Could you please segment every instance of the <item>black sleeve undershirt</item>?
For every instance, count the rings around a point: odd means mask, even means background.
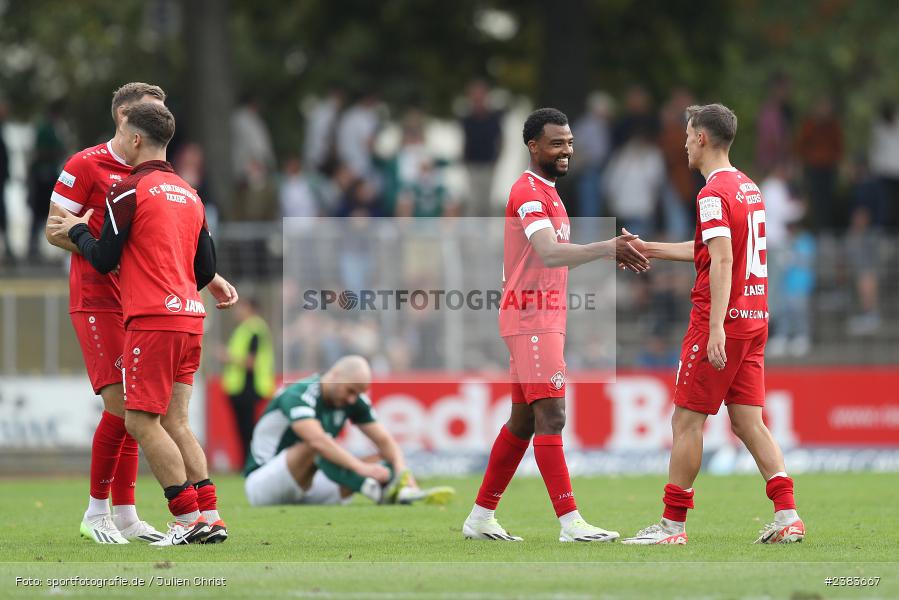
[[[107,214],[99,239],[94,239],[86,224],[78,224],[69,231],[69,238],[78,248],[84,258],[98,271],[103,274],[109,273],[116,268],[119,263],[122,251],[130,230],[130,224],[125,224],[116,232]]]
[[[198,291],[201,290],[212,281],[216,273],[216,255],[213,241],[206,227],[203,227],[199,235],[197,248],[194,260],[194,272]]]

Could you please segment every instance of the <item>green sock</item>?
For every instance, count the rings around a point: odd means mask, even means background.
[[[315,461],[318,468],[331,480],[339,485],[352,490],[359,493],[366,478],[353,471],[339,466],[318,456]],[[380,462],[390,470],[392,479],[393,471],[389,464],[384,461]]]

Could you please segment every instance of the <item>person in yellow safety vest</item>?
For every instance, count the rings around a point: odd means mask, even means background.
[[[255,422],[255,409],[261,398],[268,398],[273,394],[275,387],[274,363],[275,359],[271,333],[267,323],[258,313],[258,305],[252,298],[236,306],[240,321],[229,339],[227,350],[227,359],[222,378],[223,390],[228,396],[233,409],[242,444],[242,457],[245,457],[248,451]]]

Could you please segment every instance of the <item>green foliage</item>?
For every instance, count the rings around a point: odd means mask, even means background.
[[[276,0],[235,0],[208,3],[212,10],[229,10],[229,62],[236,91],[252,93],[260,99],[280,153],[297,151],[302,139],[301,100],[338,85],[352,94],[373,90],[397,109],[416,104],[437,115],[450,116],[452,104],[472,77],[487,77],[506,89],[535,98],[561,98],[567,105],[580,106],[579,89],[603,89],[619,95],[631,84],[645,85],[661,103],[675,86],[687,86],[703,101],[721,100],[735,107],[742,120],[736,148],[737,158],[751,156],[755,116],[772,73],[784,72],[794,80],[796,110],[801,116],[818,94],[833,94],[846,116],[852,150],[864,148],[868,123],[882,97],[899,97],[899,72],[893,66],[899,51],[899,4],[888,0],[811,0],[802,3],[777,0],[692,1],[688,0],[582,0],[552,5],[511,0],[461,0],[449,4],[416,0],[362,0],[283,2]],[[192,91],[185,43],[197,27],[182,13],[186,2],[171,0],[46,0],[2,1],[0,7],[0,89],[20,116],[32,116],[53,100],[63,99],[82,144],[109,132],[105,98],[125,80],[150,80],[166,87],[177,110]],[[510,37],[491,35],[478,24],[484,10],[498,11],[515,23]],[[546,75],[548,71],[578,83],[552,95]]]
[[[52,102],[61,101],[82,145],[106,134],[110,128],[109,102],[114,89],[126,81],[143,80],[160,84],[171,93],[179,91],[178,77],[183,54],[173,35],[177,11],[153,10],[156,5],[112,0],[39,0],[23,2],[9,1],[0,4],[0,88],[16,115],[23,118],[32,117]]]
[[[734,1],[733,35],[721,41],[721,53],[725,57],[718,92],[726,102],[731,102],[741,118],[741,131],[754,131],[755,113],[765,96],[767,80],[775,73],[783,73],[793,81],[794,107],[799,116],[807,113],[815,99],[821,95],[831,95],[844,117],[844,129],[851,152],[865,149],[870,122],[882,100],[899,98],[899,72],[894,67],[899,51],[897,24],[899,20],[899,4],[886,0],[869,0],[862,2],[847,0],[811,0],[804,2],[781,2],[754,0]],[[752,136],[738,135],[737,148],[745,156],[754,143]]]

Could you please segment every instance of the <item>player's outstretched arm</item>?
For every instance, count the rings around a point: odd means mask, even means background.
[[[648,242],[640,239],[636,239],[629,242],[636,250],[649,259],[658,259],[676,261],[692,262],[694,259],[694,242],[690,241],[676,243]],[[622,228],[622,233],[630,235],[626,228]]]
[[[379,422],[371,422],[358,425],[360,430],[377,448],[380,455],[393,467],[394,471],[398,473],[406,469],[405,459],[401,449],[389,432]]]
[[[573,268],[598,259],[616,260],[620,264],[635,272],[642,272],[648,270],[650,265],[646,257],[628,243],[639,238],[632,234],[624,234],[610,240],[585,244],[561,244],[557,242],[552,228],[547,227],[534,232],[530,238],[530,242],[546,267],[552,268],[563,267]]]
[[[295,433],[313,449],[316,453],[326,460],[344,468],[348,469],[364,477],[371,477],[382,483],[387,483],[390,478],[389,470],[382,465],[366,463],[354,456],[339,445],[324,430],[319,421],[313,418],[307,418],[292,423],[292,427]]]
[[[59,233],[58,229],[51,226],[51,217],[65,217],[65,210],[56,203],[51,201],[49,209],[48,218],[45,228],[45,237],[50,244],[72,253],[80,253],[79,249],[70,239],[67,233]]]

